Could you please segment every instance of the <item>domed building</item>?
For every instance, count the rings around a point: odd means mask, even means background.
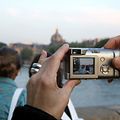
[[[51,44],[57,45],[58,44],[63,44],[65,41],[61,35],[59,33],[57,28],[55,34],[54,33],[51,37]]]

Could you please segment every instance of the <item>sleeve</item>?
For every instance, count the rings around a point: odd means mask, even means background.
[[[28,105],[24,105],[26,106],[15,107],[17,108],[15,109],[13,115],[12,120],[58,120],[49,114],[39,109],[32,107]]]

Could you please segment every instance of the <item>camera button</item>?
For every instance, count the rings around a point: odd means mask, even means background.
[[[99,59],[103,62],[105,59],[106,58],[102,57]]]
[[[108,74],[109,72],[109,66],[107,65],[102,65],[100,69],[100,71],[104,74]]]

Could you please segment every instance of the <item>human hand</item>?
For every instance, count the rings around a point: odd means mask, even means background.
[[[104,46],[104,48],[115,49],[120,49],[120,36],[115,36],[117,37],[110,38],[110,39]],[[120,70],[120,57],[115,57],[112,61],[112,65],[117,69]]]
[[[28,84],[28,104],[32,106],[42,110],[50,114],[56,118],[56,119],[60,119],[68,102],[70,95],[73,89],[80,81],[78,80],[70,80],[66,82],[62,88],[59,88],[57,84],[57,72],[59,68],[61,60],[62,60],[65,54],[69,49],[69,48],[68,44],[64,44],[63,46],[58,49],[55,53],[44,61],[40,70],[40,71],[32,76]],[[46,57],[45,53],[42,57]]]

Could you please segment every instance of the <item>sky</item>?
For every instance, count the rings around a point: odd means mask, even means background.
[[[111,37],[116,36],[120,34],[120,0],[67,0],[0,0],[0,42],[4,42],[8,44],[10,43],[17,42],[25,43],[29,44],[34,43],[45,44],[49,44],[50,42],[51,37],[55,32],[56,28],[58,28],[59,32],[67,42],[72,42],[77,41],[79,42],[84,39],[89,39],[100,38]]]

